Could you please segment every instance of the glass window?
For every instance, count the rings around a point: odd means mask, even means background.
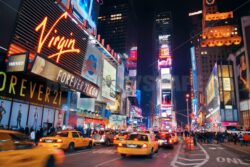
[[[77,132],[72,132],[72,137],[75,138],[79,138],[79,136]]]
[[[232,105],[232,103],[231,92],[228,91],[224,91],[224,105]]]
[[[12,140],[20,142],[21,141],[27,141],[30,139],[28,137],[22,134],[8,134],[11,136]]]
[[[68,132],[58,132],[53,135],[54,136],[67,137],[68,137]]]
[[[148,136],[147,135],[137,134],[130,134],[128,138],[128,140],[133,140],[144,141],[148,141]]]
[[[221,68],[222,72],[221,70],[222,74],[222,77],[229,77],[229,70],[227,65],[222,65],[222,70]]]

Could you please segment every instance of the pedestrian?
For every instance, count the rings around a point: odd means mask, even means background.
[[[30,133],[30,139],[35,142],[36,136],[35,137],[35,132],[33,128],[31,128]]]
[[[237,143],[238,137],[236,133],[233,135],[233,139],[235,146]]]
[[[249,137],[248,133],[245,133],[243,136],[243,141],[245,146],[248,146]]]

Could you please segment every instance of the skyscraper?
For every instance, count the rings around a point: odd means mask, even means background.
[[[105,41],[105,44],[109,44],[110,45],[112,49],[119,53],[126,53],[128,54],[131,47],[136,45],[136,36],[135,32],[136,27],[134,23],[136,18],[134,12],[132,1],[128,0],[118,0],[116,1],[108,0],[104,2],[105,3],[101,6],[98,21],[98,32]]]
[[[241,38],[238,30],[238,26],[235,22],[234,18],[234,14],[232,11],[220,12],[217,6],[217,0],[203,0],[203,9],[202,28],[201,43],[200,57],[202,69],[200,70],[200,74],[202,77],[200,81],[203,88],[203,92],[211,72],[214,66],[215,62],[225,60],[230,52],[236,49],[241,42]]]

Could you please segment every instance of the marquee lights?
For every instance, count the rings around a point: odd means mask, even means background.
[[[80,53],[80,49],[77,49],[75,46],[75,39],[71,38],[65,38],[67,37],[63,36],[57,35],[57,29],[55,28],[62,19],[67,19],[68,14],[65,12],[59,17],[47,32],[45,32],[47,28],[47,25],[48,17],[45,17],[41,23],[35,28],[35,31],[38,32],[40,31],[40,35],[38,44],[37,53],[41,53],[46,41],[47,42],[48,40],[48,44],[47,47],[49,48],[53,47],[57,49],[58,52],[55,53],[51,55],[48,55],[48,58],[56,58],[56,62],[59,63],[60,59],[60,58],[63,54],[72,53]],[[70,34],[71,37],[73,36],[73,35],[72,31]]]

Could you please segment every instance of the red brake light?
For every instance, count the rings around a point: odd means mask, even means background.
[[[134,138],[134,141],[138,141],[138,139],[136,138]]]
[[[143,148],[147,148],[148,147],[147,144],[143,144],[142,147]]]
[[[172,140],[170,138],[169,142],[172,143]]]
[[[118,146],[121,147],[124,145],[121,143],[119,143]]]

